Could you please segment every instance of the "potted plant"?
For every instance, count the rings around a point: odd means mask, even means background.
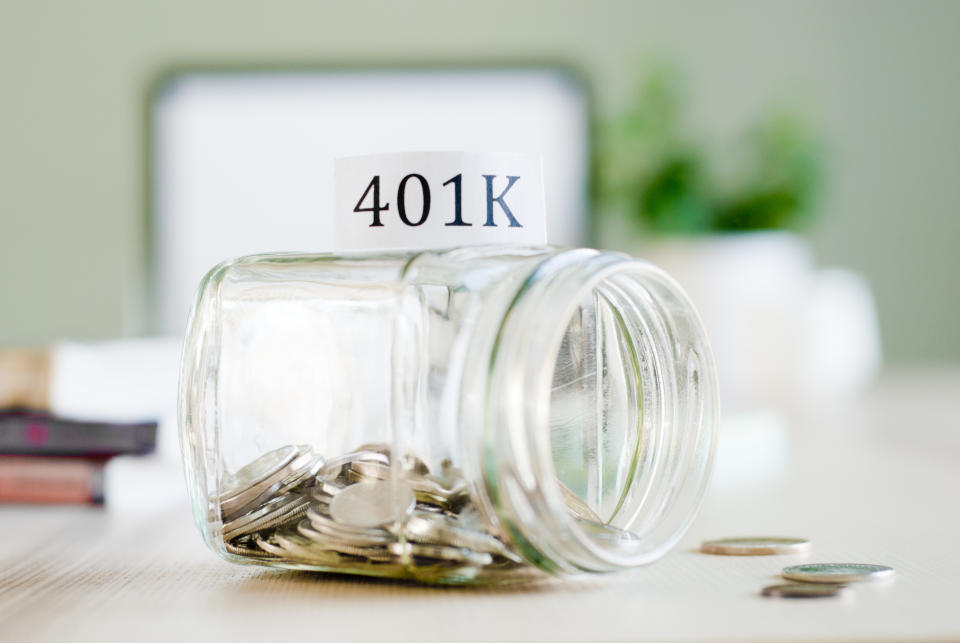
[[[629,252],[658,264],[680,282],[697,305],[711,338],[720,373],[722,399],[727,410],[790,405],[816,397],[846,395],[864,386],[879,364],[879,342],[873,303],[866,283],[851,271],[817,271],[809,244],[801,233],[812,221],[821,180],[822,146],[802,119],[785,112],[774,112],[756,122],[742,137],[716,152],[691,137],[683,121],[683,89],[676,74],[662,67],[645,79],[626,111],[602,127],[594,160],[601,217],[597,232],[600,244]]]

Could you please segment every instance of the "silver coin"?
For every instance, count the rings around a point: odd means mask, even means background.
[[[493,560],[491,554],[475,552],[468,549],[438,545],[430,545],[407,542],[403,543],[397,542],[388,546],[389,550],[402,560],[423,559],[441,561],[448,561],[453,563],[480,566],[492,564]]]
[[[313,541],[297,533],[284,532],[276,532],[269,538],[267,547],[271,545],[283,552],[287,557],[307,563],[327,567],[343,567],[344,559],[334,551],[319,546]]]
[[[448,487],[440,482],[438,478],[429,474],[423,476],[403,474],[405,482],[412,488],[419,502],[447,509],[451,509],[461,504],[466,498],[466,482],[455,483]],[[347,473],[347,479],[356,482],[362,482],[368,480],[392,480],[395,476],[399,478],[401,473],[390,466],[375,462],[369,462],[355,461],[350,464]]]
[[[468,549],[476,552],[487,553],[505,558],[514,562],[522,562],[521,558],[507,547],[503,542],[485,533],[461,528],[451,519],[435,515],[414,515],[409,517],[404,526],[404,534],[408,540],[425,544],[435,544]]]
[[[236,519],[224,525],[223,535],[225,540],[230,540],[238,536],[248,534],[258,530],[273,527],[292,519],[291,516],[297,512],[305,512],[309,504],[309,498],[302,496],[291,494],[287,496],[275,498],[258,509]]]
[[[311,453],[303,466],[293,472],[283,480],[277,494],[280,495],[298,488],[312,485],[316,479],[317,474],[324,464],[324,459],[320,456]]]
[[[405,482],[379,481],[368,481],[346,487],[331,499],[330,508],[331,517],[341,524],[359,527],[375,527],[393,524],[411,512],[416,502],[416,498],[411,488]]]
[[[325,505],[329,505],[331,498],[346,486],[336,482],[326,481],[319,481],[315,487],[311,489],[310,494],[313,499],[318,503]]]
[[[287,445],[265,454],[245,465],[233,474],[225,474],[220,486],[226,490],[221,493],[221,499],[228,499],[256,484],[281,469],[298,455],[298,447]]]
[[[267,551],[230,543],[225,543],[225,548],[227,552],[235,555],[265,559],[271,559],[276,558],[276,554]]]
[[[231,532],[230,538],[252,534],[257,532],[279,528],[289,524],[296,524],[304,515],[309,505],[309,501],[305,498],[301,501],[293,502],[286,510],[270,514]]]
[[[784,584],[773,585],[763,588],[762,595],[768,597],[793,598],[810,598],[833,597],[843,595],[848,592],[848,586],[843,584],[827,583],[814,584],[810,583],[788,583]]]
[[[390,561],[395,558],[389,550],[389,546],[395,543],[383,544],[363,545],[354,540],[345,540],[331,537],[314,529],[309,521],[301,521],[297,526],[297,531],[302,535],[323,548],[348,555],[366,558],[370,560]]]
[[[466,480],[461,477],[453,477],[448,475],[440,476],[430,474],[426,474],[423,479],[433,484],[437,489],[442,490],[443,495],[452,497],[466,494],[468,491]]]
[[[807,552],[810,548],[810,541],[800,538],[764,537],[737,537],[704,541],[700,548],[703,553],[722,555],[763,555],[798,554]]]
[[[383,544],[395,541],[396,537],[388,531],[382,528],[359,528],[338,523],[331,518],[316,510],[316,505],[307,509],[306,516],[312,528],[330,538],[334,538],[344,542],[362,545],[370,545]]]
[[[404,469],[416,475],[425,475],[430,472],[429,468],[420,458],[413,454],[407,452],[402,460]],[[386,457],[389,461],[393,461],[393,446],[383,443],[368,443],[357,448],[357,451],[366,451],[378,453]]]
[[[361,450],[344,454],[328,460],[325,465],[320,471],[318,476],[325,480],[333,480],[340,476],[344,467],[356,461],[369,461],[376,462],[386,465],[391,464],[387,455],[373,451]]]
[[[811,583],[843,583],[861,581],[874,581],[892,578],[894,574],[893,568],[881,565],[853,563],[813,563],[786,567],[782,571],[782,576],[789,580]]]
[[[287,553],[285,549],[277,544],[274,540],[276,533],[275,531],[268,536],[264,536],[263,534],[254,534],[253,538],[258,547],[264,551],[277,557],[282,557]]]
[[[272,498],[260,506],[242,515],[230,520],[223,522],[223,531],[230,531],[238,526],[242,526],[259,519],[287,505],[294,500],[294,495]]]
[[[249,487],[225,499],[221,499],[221,510],[224,520],[230,520],[262,504],[274,496],[280,496],[302,484],[311,475],[311,468],[315,466],[313,473],[320,467],[314,462],[316,458],[308,446],[299,446],[297,455],[286,464]]]

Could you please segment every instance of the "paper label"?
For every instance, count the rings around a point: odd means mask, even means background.
[[[439,152],[409,152],[341,158],[334,160],[334,250],[401,249],[422,249],[489,244],[542,245],[547,241],[541,158],[533,155],[497,153]]]

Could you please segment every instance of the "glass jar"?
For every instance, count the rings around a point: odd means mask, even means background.
[[[677,284],[655,266],[624,255],[596,250],[491,246],[407,253],[369,253],[338,256],[277,254],[245,257],[215,266],[201,282],[184,349],[180,388],[181,449],[196,521],[208,546],[232,562],[447,582],[477,582],[516,579],[545,571],[557,573],[608,572],[657,560],[678,541],[695,516],[710,474],[718,416],[716,375],[708,343],[694,308]]]

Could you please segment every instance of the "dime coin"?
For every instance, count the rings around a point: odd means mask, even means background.
[[[703,553],[722,555],[761,555],[794,554],[804,553],[810,550],[810,543],[807,539],[795,538],[767,537],[738,537],[704,541],[700,548]]]
[[[768,597],[795,598],[810,598],[833,597],[846,594],[848,590],[848,585],[830,583],[832,584],[791,583],[774,585],[763,588],[762,595]]]
[[[811,583],[843,583],[859,581],[874,581],[892,578],[894,574],[893,568],[886,566],[871,564],[847,563],[813,563],[787,567],[782,570],[783,577],[789,580]]]
[[[412,489],[404,482],[380,481],[367,481],[346,487],[335,495],[330,502],[330,514],[333,519],[342,524],[358,527],[376,527],[392,524],[411,512],[416,502],[416,498]]]

